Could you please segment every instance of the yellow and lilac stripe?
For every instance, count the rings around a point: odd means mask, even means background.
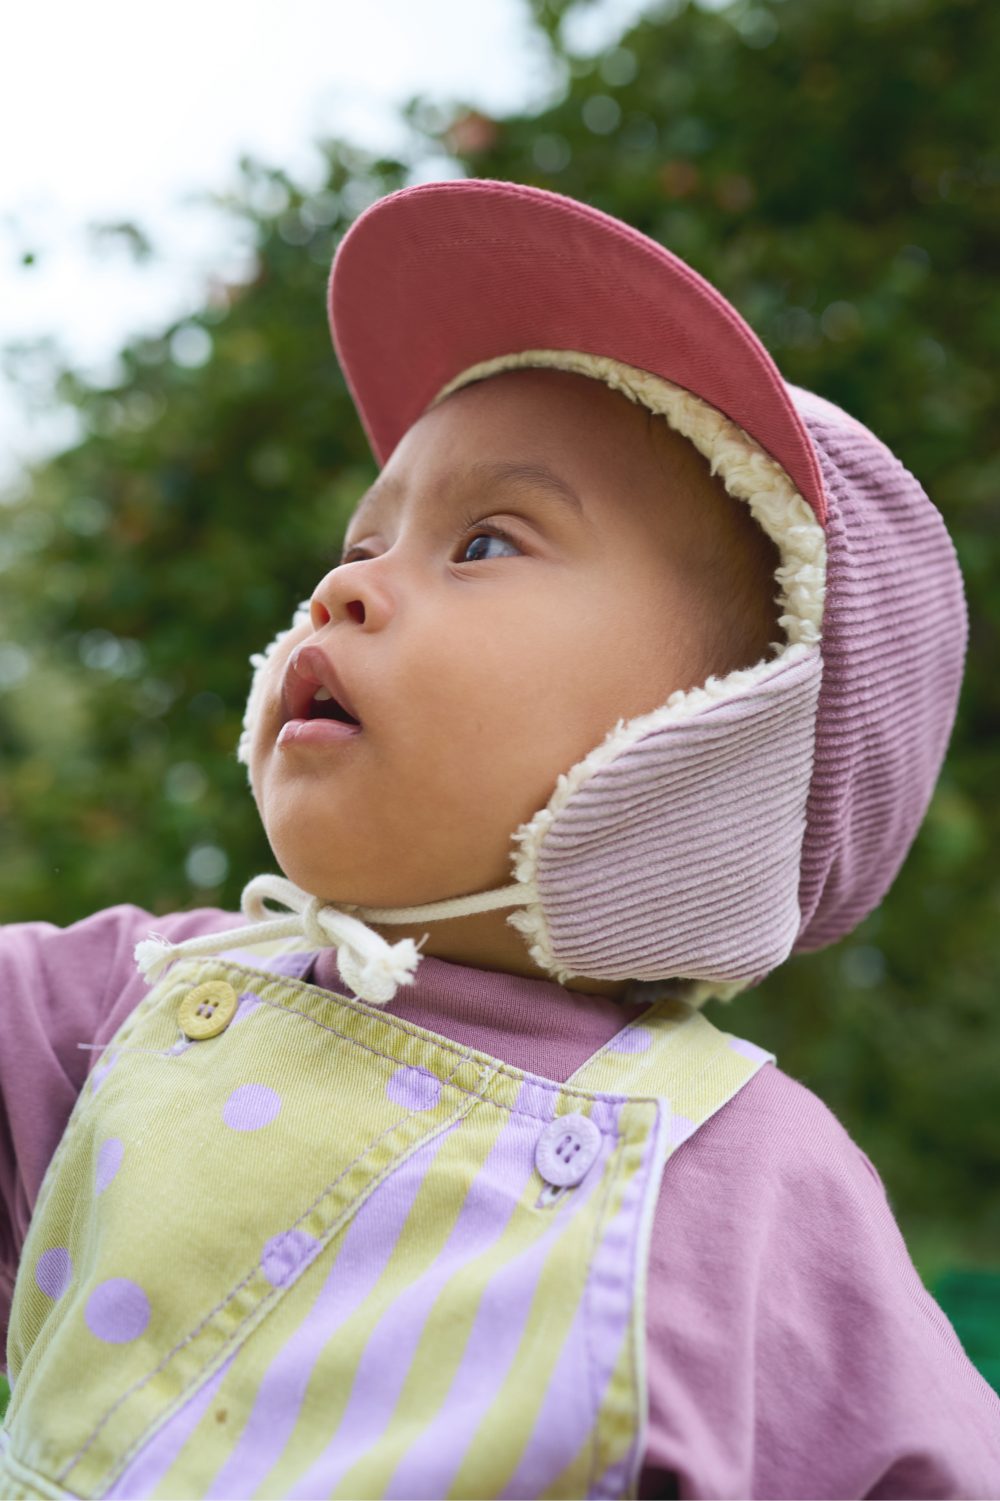
[[[394,1248],[429,1165],[454,1124],[407,1159],[390,1180],[396,1187],[384,1202],[371,1195],[346,1230],[341,1250],[307,1321],[302,1323],[265,1372],[236,1449],[205,1495],[226,1497],[250,1491],[243,1477],[251,1473],[266,1474],[279,1457],[297,1421],[314,1366],[330,1335],[370,1291]],[[105,1494],[112,1501],[124,1501],[152,1495],[178,1460],[237,1357],[233,1355],[158,1432]]]
[[[331,1443],[336,1445],[339,1432],[347,1435],[340,1446],[345,1454],[361,1443],[366,1432],[378,1432],[382,1414],[391,1414],[391,1402],[406,1376],[409,1352],[414,1349],[429,1311],[445,1285],[463,1263],[485,1252],[502,1233],[505,1221],[496,1214],[495,1182],[509,1176],[523,1155],[511,1139],[525,1131],[526,1119],[512,1113],[491,1147],[462,1204],[443,1248],[429,1241],[424,1249],[428,1264],[414,1276],[413,1256],[398,1258],[395,1293],[377,1300],[373,1325],[367,1329],[354,1372],[344,1373],[338,1360],[335,1367],[342,1401],[348,1376],[351,1384]],[[393,1219],[401,1192],[412,1203],[433,1166],[433,1160],[423,1164],[419,1183],[413,1185],[412,1196],[398,1184],[399,1172],[380,1185],[359,1212],[352,1230],[360,1226],[370,1243],[354,1263],[360,1275],[356,1281],[351,1278],[352,1265],[342,1269],[343,1253],[339,1254],[330,1275],[330,1284],[339,1288],[335,1318],[328,1322],[327,1310],[312,1312],[310,1325],[300,1327],[300,1341],[293,1340],[264,1375],[265,1386],[271,1370],[292,1369],[305,1352],[295,1346],[308,1340],[313,1358],[309,1376],[317,1374],[318,1361],[338,1337],[358,1339],[360,1332],[349,1334],[347,1321],[360,1313],[376,1279],[369,1280],[366,1262],[382,1254],[381,1238],[390,1243],[386,1221]],[[284,1452],[270,1452],[267,1470],[258,1469],[247,1447],[216,1478],[208,1495],[250,1494],[263,1483]],[[396,1250],[403,1223],[385,1252]],[[386,1253],[383,1270],[388,1267],[392,1257]]]
[[[410,1220],[421,1190],[443,1186],[429,1181],[450,1143],[466,1158],[482,1133],[469,1118],[410,1157],[366,1200],[343,1236],[323,1286],[260,1376],[244,1429],[204,1493],[212,1497],[278,1493],[298,1497],[344,1494],[419,1496],[462,1494],[471,1465],[478,1494],[498,1456],[514,1454],[508,1401],[512,1384],[521,1394],[524,1458],[512,1484],[530,1475],[529,1490],[539,1494],[586,1442],[610,1379],[610,1362],[628,1339],[635,1265],[627,1249],[634,1246],[643,1186],[650,1186],[653,1133],[647,1133],[619,1203],[609,1196],[629,1143],[618,1142],[619,1103],[595,1099],[591,1113],[605,1133],[601,1154],[583,1184],[546,1212],[538,1211],[534,1148],[542,1125],[558,1106],[580,1104],[529,1078],[475,1172],[443,1247],[430,1242]],[[213,1428],[215,1398],[226,1408],[225,1381],[246,1382],[253,1341],[164,1426],[108,1493],[114,1497],[175,1494],[192,1472],[189,1461]],[[316,1429],[316,1395],[324,1386],[337,1388],[323,1447],[303,1468],[301,1457]],[[586,1273],[567,1297],[561,1243],[572,1242],[579,1221],[586,1220],[570,1258]],[[456,1312],[470,1302],[475,1305],[462,1341],[453,1339]],[[437,1371],[437,1411],[428,1413],[422,1394]],[[336,1352],[353,1324],[350,1369]],[[397,1257],[404,1231],[418,1237]],[[578,1380],[583,1367],[590,1370],[586,1392]],[[441,1165],[453,1177],[455,1162]]]
[[[665,1140],[663,1109],[649,1105],[623,1104],[616,1114],[621,1146],[602,1183],[604,1200],[589,1252],[586,1273],[569,1328],[513,1472],[504,1481],[501,1493],[506,1497],[557,1495],[598,1497],[627,1495],[638,1474],[645,1402],[644,1382],[644,1299],[640,1296],[646,1256],[645,1235],[658,1190]]]
[[[80,1493],[113,1497],[338,1496],[617,1496],[634,1493],[644,1441],[645,1277],[649,1234],[665,1156],[724,1104],[771,1055],[718,1031],[679,1002],[660,1002],[559,1085],[445,1043],[436,1035],[299,986],[292,975],[258,989],[248,1040],[183,1059],[188,1074],[200,1060],[212,1120],[246,1070],[245,1055],[287,1102],[286,1146],[316,1141],[309,1120],[323,1124],[329,1045],[309,1052],[320,1074],[267,1072],[299,1058],[295,1029],[311,1023],[337,1039],[342,1099],[352,1099],[328,1145],[290,1176],[279,1154],[259,1181],[267,1216],[252,1287],[261,1317],[220,1322],[213,1346],[197,1323],[165,1357],[99,1392],[101,1422],[65,1470],[87,1455]],[[534,1152],[548,1122],[572,1111],[588,1115],[601,1134],[600,1152],[581,1183],[554,1199],[543,1197]],[[147,1055],[171,1036],[172,996],[167,983],[162,1008],[145,1022],[148,1046],[127,1053],[155,1084]],[[302,1213],[334,1172],[340,1198],[320,1213]],[[94,1149],[83,1123],[78,1130],[82,1172],[91,1174]],[[113,1123],[103,1092],[97,1140]],[[165,1261],[161,1296],[175,1287],[173,1265]],[[145,1390],[145,1420],[135,1399]],[[238,1273],[244,1251],[229,1258]]]

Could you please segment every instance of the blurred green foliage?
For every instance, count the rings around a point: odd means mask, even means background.
[[[865,420],[918,476],[944,513],[960,552],[974,621],[968,679],[951,755],[925,827],[890,897],[853,937],[826,953],[792,961],[756,992],[712,1016],[776,1051],[781,1065],[823,1097],[878,1166],[916,1261],[930,1281],[951,1263],[997,1263],[1000,1240],[997,979],[1000,950],[996,720],[1000,719],[996,382],[1000,337],[1000,154],[994,129],[1000,10],[974,0],[747,0],[710,12],[683,2],[660,8],[600,57],[574,56],[567,4],[533,0],[566,82],[561,97],[536,115],[493,120],[460,104],[415,99],[406,112],[429,157],[447,150],[466,174],[535,183],[595,203],[662,241],[718,285],[754,326],[790,380],[821,392]],[[3,636],[0,640],[0,918],[65,923],[126,899],[160,912],[200,905],[236,906],[245,879],[274,865],[234,754],[249,677],[247,658],[284,626],[333,558],[351,505],[376,472],[329,344],[324,305],[326,275],[338,238],[368,201],[409,181],[413,166],[330,141],[326,186],[308,194],[281,170],[248,160],[220,208],[253,229],[257,272],[247,284],[213,288],[199,314],[122,350],[120,382],[100,388],[64,367],[51,392],[81,419],[82,439],[31,471],[0,512]]]
[[[944,1274],[932,1287],[933,1294],[953,1325],[969,1357],[992,1387],[1000,1394],[1000,1272],[955,1269]]]

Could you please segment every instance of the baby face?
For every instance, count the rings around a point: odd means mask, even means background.
[[[510,882],[511,833],[546,803],[559,776],[599,743],[618,720],[649,711],[721,666],[705,661],[703,619],[717,542],[708,514],[712,507],[735,508],[687,441],[604,384],[561,371],[512,371],[457,391],[410,428],[352,518],[341,563],[318,582],[311,601],[311,624],[292,631],[271,657],[250,751],[251,784],[279,866],[294,883],[327,901],[393,907],[467,894]]]

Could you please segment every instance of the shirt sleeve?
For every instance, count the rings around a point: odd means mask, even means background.
[[[681,1497],[987,1498],[1000,1496],[1000,1401],[969,1361],[949,1321],[919,1280],[875,1168],[818,1098],[770,1064],[678,1150],[667,1164],[653,1228],[647,1306],[649,1416],[648,1485],[673,1475]]]
[[[212,908],[158,917],[131,905],[118,905],[62,929],[44,922],[0,926],[0,1334],[0,1362],[5,1348],[7,1317],[18,1257],[39,1187],[85,1079],[99,1051],[150,988],[135,968],[134,945],[154,930],[173,942],[242,923],[242,916]]]

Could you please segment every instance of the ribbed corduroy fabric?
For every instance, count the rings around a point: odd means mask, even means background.
[[[818,711],[814,765],[801,867],[799,950],[819,949],[852,930],[882,899],[902,863],[926,811],[947,746],[959,695],[968,630],[960,571],[943,520],[916,479],[871,432],[833,404],[799,388],[789,387],[820,459],[828,505],[828,575],[822,646],[824,672]]]
[[[569,799],[541,842],[537,878],[555,959],[568,975],[616,976],[627,951],[635,980],[654,980],[675,972],[696,979],[733,981],[768,971],[785,958],[800,926],[795,884],[787,875],[798,868],[809,785],[816,702],[822,672],[818,648],[788,665],[780,661],[751,694],[720,701],[687,719],[654,730],[584,783]]]

